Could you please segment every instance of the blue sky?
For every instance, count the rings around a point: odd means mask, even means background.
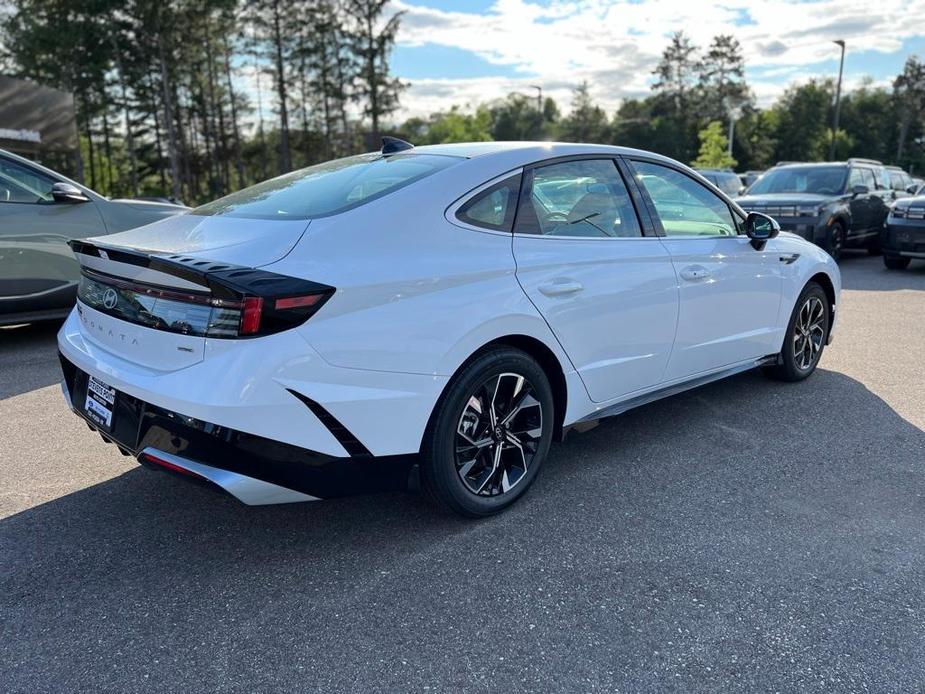
[[[718,33],[732,33],[742,42],[748,66],[748,79],[759,103],[769,104],[790,84],[837,73],[839,48],[831,42],[838,37],[846,41],[845,88],[851,90],[868,75],[877,85],[888,85],[911,53],[925,58],[925,2],[904,0],[812,0],[717,0],[497,0],[393,0],[392,7],[405,12],[392,61],[392,71],[412,84],[402,99],[404,115],[418,115],[459,105],[463,107],[500,97],[511,91],[533,93],[529,85],[539,84],[567,110],[573,86],[587,79],[597,101],[612,111],[622,99],[647,93],[652,70],[672,31],[683,30],[701,47]]]

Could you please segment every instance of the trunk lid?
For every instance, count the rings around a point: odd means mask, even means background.
[[[193,214],[183,214],[170,217],[130,230],[88,240],[106,246],[142,251],[150,254],[194,256],[223,263],[256,267],[272,263],[282,258],[296,245],[308,226],[308,220],[260,220],[219,216],[205,216]]]
[[[83,338],[123,360],[158,371],[175,371],[204,360],[207,339],[247,338],[285,329],[317,309],[330,288],[258,269],[285,256],[304,234],[308,221],[268,221],[184,216],[169,219],[128,232],[69,242],[82,267],[77,306]],[[278,297],[299,297],[295,302]]]

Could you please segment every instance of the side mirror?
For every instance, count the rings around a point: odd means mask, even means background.
[[[918,191],[918,187],[916,184],[912,184],[908,186],[905,189],[907,193],[914,194]]]
[[[853,196],[868,194],[869,190],[868,186],[861,184],[852,187],[851,192]]]
[[[51,192],[53,199],[58,203],[78,203],[89,202],[89,198],[79,188],[69,183],[59,182],[53,184]]]
[[[746,234],[751,241],[752,246],[758,250],[762,249],[766,241],[775,238],[780,233],[780,225],[775,219],[767,215],[756,212],[749,212],[746,218],[745,225]]]

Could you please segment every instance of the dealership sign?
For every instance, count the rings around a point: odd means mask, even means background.
[[[40,132],[34,130],[20,129],[17,130],[5,128],[0,128],[0,139],[14,140],[26,142],[41,143],[41,136]]]
[[[78,141],[75,115],[74,100],[72,94],[43,85],[5,75],[0,75],[0,148],[10,149],[30,156],[39,151],[74,151]]]

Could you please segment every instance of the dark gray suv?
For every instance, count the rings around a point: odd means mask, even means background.
[[[184,206],[131,200],[110,200],[52,170],[0,149],[0,326],[46,319],[64,317],[74,304],[79,276],[78,264],[67,244],[68,240],[118,232],[147,224],[189,210]]]
[[[757,180],[737,202],[744,210],[764,213],[778,220],[782,230],[792,232],[823,247],[837,260],[844,248],[857,247],[867,248],[872,254],[879,251],[880,234],[887,216],[892,193],[883,177],[881,164],[872,160],[851,159],[845,162],[788,164],[774,167]]]

